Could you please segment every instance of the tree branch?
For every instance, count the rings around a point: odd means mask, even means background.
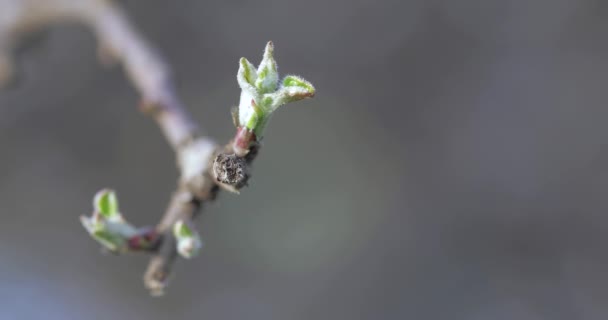
[[[0,0],[0,87],[11,75],[13,70],[10,57],[10,46],[24,33],[56,22],[73,21],[83,24],[93,30],[99,43],[100,56],[104,62],[116,61],[122,64],[130,80],[141,96],[141,110],[152,117],[161,129],[166,139],[175,152],[180,173],[176,189],[162,218],[156,226],[138,229],[131,226],[120,214],[115,194],[109,190],[103,190],[95,197],[93,217],[81,217],[84,226],[94,238],[111,250],[118,252],[136,251],[149,252],[153,255],[144,277],[145,286],[155,295],[162,294],[173,264],[179,254],[187,258],[193,256],[200,241],[192,225],[192,221],[200,212],[205,202],[214,200],[219,189],[236,192],[247,184],[249,168],[259,149],[259,139],[272,112],[280,105],[314,95],[314,87],[299,77],[287,76],[279,88],[272,43],[268,44],[258,71],[246,59],[242,58],[238,79],[243,91],[238,112],[234,115],[237,129],[234,139],[224,147],[220,147],[212,140],[200,135],[198,127],[179,99],[175,92],[168,66],[132,26],[123,12],[114,3],[103,0]]]

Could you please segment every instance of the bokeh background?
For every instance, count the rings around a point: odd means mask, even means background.
[[[600,319],[608,318],[608,89],[608,2],[601,0],[533,0],[529,1],[447,0],[308,0],[212,1],[122,0],[133,22],[172,64],[181,95],[206,132],[224,142],[234,133],[228,109],[239,101],[235,75],[241,55],[258,62],[266,40],[274,40],[281,73],[298,73],[317,85],[317,97],[283,108],[271,123],[249,187],[239,196],[222,193],[219,201],[207,207],[198,224],[206,243],[202,256],[179,264],[166,297],[150,298],[140,281],[149,257],[142,255],[119,257],[103,255],[78,222],[78,215],[91,213],[91,196],[103,186],[117,189],[124,213],[137,225],[155,223],[163,213],[177,176],[173,154],[153,122],[136,111],[138,97],[119,68],[106,69],[97,62],[95,39],[89,31],[76,25],[57,25],[25,41],[19,56],[22,75],[18,86],[0,92],[0,319],[469,319],[473,320]]]

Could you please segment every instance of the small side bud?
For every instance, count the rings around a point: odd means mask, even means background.
[[[197,232],[187,223],[182,220],[179,220],[174,224],[173,229],[173,233],[177,241],[177,250],[181,256],[188,259],[193,257],[197,255],[202,247],[202,242]]]

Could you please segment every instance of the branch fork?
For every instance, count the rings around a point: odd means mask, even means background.
[[[245,58],[240,58],[237,81],[241,89],[239,105],[232,113],[236,131],[234,138],[222,147],[213,140],[200,134],[198,126],[175,93],[170,68],[131,24],[128,18],[116,4],[107,0],[0,0],[0,41],[0,88],[9,82],[15,71],[11,54],[12,47],[24,33],[39,29],[58,22],[77,22],[93,30],[99,43],[98,55],[105,64],[120,63],[141,98],[140,110],[155,120],[175,153],[180,174],[176,188],[162,218],[156,225],[138,228],[129,223],[120,211],[116,192],[105,188],[94,195],[92,216],[81,216],[80,220],[86,231],[105,248],[113,253],[144,252],[151,253],[152,257],[144,276],[144,283],[153,295],[161,295],[166,287],[172,266],[178,256],[189,259],[197,255],[203,244],[193,222],[206,202],[214,200],[220,189],[236,193],[248,183],[251,164],[260,149],[260,141],[271,116],[281,105],[314,96],[315,90],[312,84],[297,76],[289,75],[279,81],[278,67],[273,55],[274,47],[271,41],[267,43],[261,62],[257,68]]]
[[[189,259],[197,255],[202,247],[202,241],[194,226],[193,221],[205,202],[214,200],[220,189],[235,193],[247,185],[250,175],[250,167],[260,148],[260,139],[271,115],[280,105],[306,98],[314,95],[314,87],[303,79],[293,76],[287,76],[279,86],[277,68],[272,53],[274,49],[272,42],[268,42],[262,62],[256,71],[246,59],[241,59],[237,80],[242,89],[240,105],[233,115],[237,126],[234,138],[222,148],[210,139],[198,136],[181,106],[175,99],[168,99],[169,104],[155,103],[151,105],[147,104],[144,110],[157,120],[176,152],[178,165],[181,173],[176,191],[160,223],[154,228],[144,228],[139,233],[131,226],[128,233],[114,227],[105,215],[97,213],[103,205],[99,203],[99,199],[115,199],[114,193],[106,189],[102,190],[95,198],[94,206],[96,210],[91,218],[81,218],[85,227],[94,239],[111,251],[121,253],[136,251],[151,251],[154,255],[144,276],[144,283],[154,296],[162,294],[167,284],[173,263],[178,256]],[[93,224],[100,217],[105,217],[101,224]]]

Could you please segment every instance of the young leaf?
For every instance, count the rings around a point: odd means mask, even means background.
[[[243,57],[239,62],[239,69],[237,73],[237,80],[239,84],[242,89],[249,88],[247,89],[255,91],[254,85],[257,79],[257,72],[255,68],[247,59]]]
[[[311,83],[304,79],[300,77],[293,75],[287,75],[283,80],[283,84],[282,82],[283,87],[297,87],[302,88],[302,89],[310,94],[310,96],[314,96],[315,92],[315,88],[314,87]]]
[[[103,189],[96,194],[94,198],[94,206],[95,210],[108,219],[115,219],[120,217],[118,202],[116,195],[114,191],[109,189]]]
[[[266,94],[262,99],[263,104],[271,112],[275,110],[280,106],[292,102],[315,96],[315,87],[309,82],[297,76],[290,75],[284,78],[281,88],[272,94]],[[264,102],[268,101],[268,103]]]
[[[260,94],[262,94],[275,91],[278,85],[278,79],[277,64],[275,60],[273,55],[274,49],[273,43],[269,41],[266,46],[262,61],[258,67],[257,73],[258,77],[255,82],[255,86]]]
[[[268,42],[265,49],[262,61],[255,71],[251,63],[244,58],[240,60],[239,70],[237,74],[239,85],[242,89],[237,113],[232,114],[238,116],[238,126],[246,128],[254,132],[257,139],[261,139],[265,128],[272,114],[278,107],[287,103],[296,101],[314,96],[315,92],[314,86],[309,82],[299,77],[293,75],[285,77],[279,87],[278,72],[278,67],[273,55],[274,51],[274,47],[272,42]]]
[[[174,224],[173,233],[174,231],[174,236],[179,239],[193,236],[193,232],[186,223],[184,223],[181,219]]]

